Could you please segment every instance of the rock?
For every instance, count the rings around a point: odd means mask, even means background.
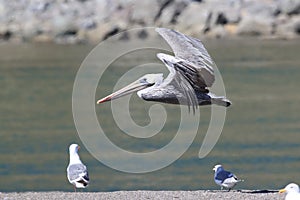
[[[0,0],[0,36],[1,40],[18,41],[37,41],[68,42],[72,43],[85,41],[98,42],[114,34],[124,30],[140,27],[149,27],[159,26],[172,28],[193,36],[198,36],[201,34],[205,34],[210,37],[226,37],[234,35],[270,36],[291,38],[299,36],[299,32],[300,0],[150,0],[146,1],[140,0],[37,0],[22,0],[14,1]],[[136,34],[124,33],[120,37],[125,40],[139,38],[155,37],[153,31],[143,30]]]
[[[0,2],[0,18],[4,18],[5,17],[7,12],[6,11],[6,7],[4,3],[2,2]]]
[[[210,30],[207,34],[208,37],[215,38],[222,38],[226,36],[227,34],[227,32],[225,28],[223,27],[225,26],[219,25],[217,26],[216,26]]]
[[[211,25],[209,26],[214,26],[219,24],[223,25],[229,23],[237,23],[240,21],[241,17],[241,0],[231,1],[219,1],[213,0],[215,1],[209,1],[209,7],[212,12],[212,16]]]
[[[203,34],[207,28],[208,24],[207,23],[209,18],[211,14],[209,7],[205,4],[200,3],[196,2],[191,2],[178,18],[176,28],[180,31],[186,33],[186,34],[195,36],[201,34]]]
[[[146,39],[148,36],[148,34],[146,30],[144,29],[143,29],[137,33],[137,37],[140,39]]]
[[[40,21],[38,19],[34,18],[30,19],[32,20],[25,20],[23,24],[22,25],[21,30],[22,28],[22,36],[25,41],[29,41],[41,32],[42,32],[39,28]]]
[[[212,34],[215,35],[220,35],[219,33],[222,32],[224,33],[220,34],[224,37],[226,30],[219,27],[220,26],[224,26],[227,24],[235,24],[239,22],[241,18],[241,14],[240,10],[241,6],[241,1],[225,1],[211,0],[198,4],[198,6],[202,8],[200,9],[190,10],[186,12],[194,13],[194,16],[198,11],[199,15],[203,12],[205,16],[200,16],[200,19],[201,17],[203,21],[199,21],[202,26],[202,32],[205,33],[207,32],[210,36]],[[193,22],[195,26],[199,26],[199,22],[195,21],[193,21]],[[192,18],[192,16],[189,17]]]
[[[7,40],[11,39],[12,35],[12,33],[8,30],[6,31],[1,31],[0,34],[0,39],[3,40]]]
[[[155,17],[159,11],[159,6],[158,2],[154,0],[149,1],[133,0],[130,5],[131,13],[131,22],[141,25],[151,26],[154,25],[154,21]]]
[[[257,17],[251,16],[246,16],[248,17],[243,17],[237,28],[236,33],[241,36],[263,36],[270,35],[273,33],[274,25],[274,21],[270,18],[264,18],[260,16],[255,16]]]
[[[72,33],[77,32],[77,28],[73,19],[71,15],[60,15],[62,16],[57,16],[52,19],[51,22],[52,27],[52,31],[55,36],[59,36],[68,35],[69,33],[74,34]]]
[[[247,16],[259,17],[264,18],[270,18],[274,17],[279,14],[279,10],[280,11],[277,4],[275,3],[271,3],[270,0],[254,0],[250,1],[244,1],[242,5],[241,11],[242,13],[242,17]]]
[[[230,35],[236,35],[237,31],[237,24],[228,24],[224,25],[224,28],[226,32]]]
[[[40,1],[31,1],[29,4],[28,9],[34,12],[44,12],[49,8],[50,4],[50,2],[46,1],[38,0]]]
[[[120,32],[121,31],[125,30],[125,25],[120,23],[121,24],[116,24],[108,22],[106,23],[104,23],[98,26],[94,29],[82,31],[80,31],[79,36],[79,38],[83,38],[93,43],[97,43],[110,37],[111,36],[116,34]],[[122,34],[119,36],[122,37]]]
[[[282,13],[290,15],[300,14],[300,1],[298,0],[280,0],[279,2],[279,6]]]
[[[8,27],[4,24],[0,24],[0,40],[8,40],[12,37],[12,33],[8,30]]]
[[[34,42],[41,43],[49,43],[53,42],[53,37],[49,35],[43,34],[35,36],[32,38],[33,43]]]
[[[281,16],[277,21],[276,32],[275,32],[279,37],[288,38],[286,39],[292,38],[296,38],[294,37],[300,36],[300,16],[295,16],[289,17],[285,15],[283,16]]]
[[[155,14],[154,22],[157,22],[159,19],[162,20],[165,18],[161,17],[162,14],[165,9],[165,8],[169,7],[170,4],[174,3],[174,0],[157,0],[157,1],[159,5],[159,9],[156,15]]]
[[[5,30],[5,35],[4,35],[7,40],[11,40],[13,39],[20,40],[21,37],[22,39],[22,33],[21,29],[20,24],[14,23],[10,23],[6,25],[5,29],[6,31]]]
[[[217,25],[224,25],[228,23],[228,20],[224,13],[218,13],[216,18],[215,23]]]
[[[90,18],[86,18],[82,20],[78,23],[78,24],[81,30],[82,29],[87,30],[91,29],[95,29],[97,27],[97,23],[94,19]]]
[[[234,9],[224,9],[222,13],[224,17],[227,21],[227,23],[236,23],[240,22],[241,18],[241,13],[240,8],[236,8]]]
[[[129,33],[125,31],[126,32],[121,33],[121,35],[119,39],[123,41],[126,41],[130,39],[130,37]]]
[[[156,17],[155,18],[155,22],[160,26],[167,26],[171,24],[177,24],[177,20],[180,15],[184,10],[187,6],[188,4],[187,0],[168,0],[163,4],[161,4],[160,10]]]

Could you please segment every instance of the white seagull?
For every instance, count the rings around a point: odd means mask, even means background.
[[[292,183],[288,184],[284,189],[279,190],[279,193],[287,193],[287,194],[285,198],[285,200],[300,200],[300,192],[299,187],[298,185],[294,183]]]
[[[223,187],[228,189],[229,192],[238,182],[244,181],[240,179],[239,179],[232,173],[228,171],[225,171],[222,165],[215,165],[213,169],[215,171],[214,178],[215,183],[221,186],[221,189],[223,189]]]
[[[89,178],[88,174],[87,167],[82,163],[78,154],[78,150],[80,149],[80,146],[76,144],[71,144],[69,148],[69,153],[70,157],[69,164],[67,168],[67,177],[69,181],[74,187],[75,192],[76,192],[76,188],[84,188],[88,186],[89,182]]]

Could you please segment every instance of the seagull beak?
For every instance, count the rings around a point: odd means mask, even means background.
[[[144,89],[153,85],[153,83],[148,83],[148,82],[143,80],[143,81],[139,79],[139,80],[136,81],[117,91],[97,101],[97,104],[103,103],[104,102],[113,100],[124,96],[140,90]]]
[[[77,150],[80,150],[80,146],[79,147],[78,145]]]
[[[286,189],[283,189],[279,190],[279,193],[285,193],[286,191]]]

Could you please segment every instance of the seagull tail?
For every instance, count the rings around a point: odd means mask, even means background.
[[[229,100],[224,97],[211,97],[211,103],[214,104],[221,106],[228,107],[232,104],[230,100]]]

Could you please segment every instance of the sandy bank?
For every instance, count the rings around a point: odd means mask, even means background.
[[[79,192],[75,193],[69,192],[35,192],[13,193],[0,193],[0,199],[11,200],[23,200],[28,199],[33,200],[37,200],[44,199],[42,200],[59,199],[69,200],[80,199],[88,200],[101,199],[109,200],[126,199],[130,200],[137,199],[141,200],[152,199],[169,199],[200,200],[214,200],[219,199],[242,200],[240,199],[249,200],[279,200],[284,199],[284,195],[280,194],[276,191],[251,191],[247,190],[226,192],[227,191],[215,191],[199,190],[197,191],[127,191],[105,192]]]

